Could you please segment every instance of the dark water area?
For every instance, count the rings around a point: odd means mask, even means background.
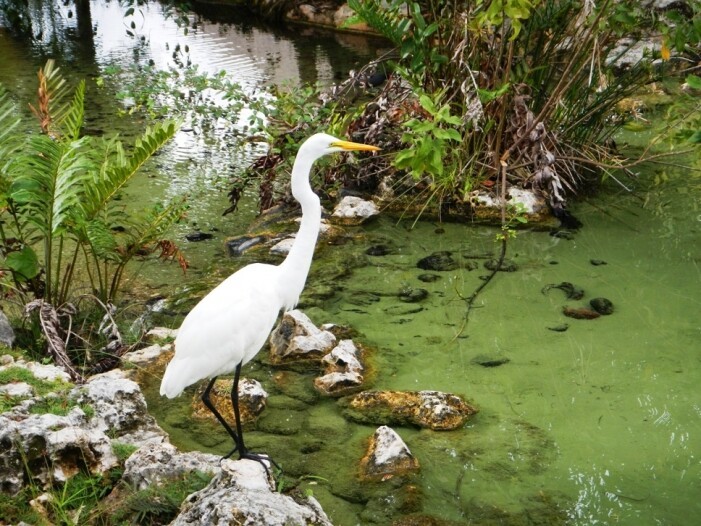
[[[392,481],[368,485],[357,481],[357,464],[375,427],[347,421],[336,401],[319,396],[312,387],[315,371],[291,372],[268,366],[264,352],[242,372],[261,381],[271,397],[258,425],[246,437],[250,448],[270,452],[290,476],[305,477],[299,489],[313,492],[337,526],[390,525],[409,514],[422,514],[450,524],[688,525],[701,523],[701,180],[698,158],[685,159],[696,171],[667,166],[645,167],[623,189],[609,179],[597,195],[579,198],[571,208],[584,227],[566,236],[524,229],[509,244],[508,256],[517,266],[516,272],[500,273],[480,295],[464,329],[465,301],[486,274],[484,255],[497,253],[496,228],[384,218],[349,230],[346,243],[319,245],[301,305],[314,322],[348,325],[358,332],[358,341],[370,349],[373,389],[438,390],[462,395],[481,410],[463,429],[445,432],[396,427],[422,468],[408,489]],[[269,27],[248,19],[189,15],[188,35],[156,4],[144,5],[132,31],[117,2],[92,2],[93,49],[77,45],[75,17],[68,18],[67,7],[34,1],[45,21],[41,38],[31,46],[0,27],[0,81],[22,101],[35,90],[35,72],[49,56],[57,59],[71,79],[99,77],[108,66],[154,63],[157,68],[179,67],[189,60],[206,72],[223,70],[249,86],[289,81],[330,83],[373,56],[382,43],[302,28]],[[227,257],[224,239],[243,234],[256,214],[255,196],[248,195],[237,214],[222,219],[228,179],[257,153],[233,156],[188,132],[181,132],[129,190],[129,203],[137,208],[152,200],[184,194],[194,196],[187,221],[173,233],[193,266],[185,278],[173,267],[143,263],[135,283],[154,294],[172,295],[186,289],[206,288],[248,262]],[[192,389],[173,402],[158,397],[159,371],[152,371],[144,387],[150,409],[178,447],[220,453],[230,451],[228,439],[216,426],[191,420]],[[102,91],[88,84],[91,126],[135,136],[145,124],[135,116],[115,117],[124,104],[114,98],[115,85]],[[430,282],[420,280],[419,260],[439,251],[450,252],[459,265]],[[588,307],[592,298],[604,297],[614,305],[613,313],[592,320],[567,318],[562,309]],[[426,298],[410,305],[398,298],[403,290],[424,288]],[[628,133],[616,139],[642,147],[649,141],[650,133]],[[183,241],[193,229],[212,233],[214,238],[196,244]],[[549,287],[567,282],[584,291],[582,299],[568,298],[564,289]],[[386,246],[381,255],[368,255],[368,247]],[[183,54],[172,55],[178,43]],[[484,361],[502,364],[484,368]]]

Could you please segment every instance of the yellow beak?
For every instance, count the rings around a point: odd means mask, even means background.
[[[334,143],[330,146],[341,148],[347,151],[377,151],[381,149],[379,147],[358,143],[347,141],[340,140]]]

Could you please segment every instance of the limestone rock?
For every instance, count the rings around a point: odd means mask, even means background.
[[[183,453],[178,451],[173,444],[149,442],[136,451],[126,460],[123,475],[123,480],[136,490],[142,490],[153,484],[160,484],[169,480],[177,479],[193,471],[200,471],[204,473],[215,474],[219,469],[220,457],[215,455],[202,453],[197,451]]]
[[[164,327],[155,327],[146,332],[146,339],[151,342],[156,341],[169,339],[173,340],[177,337],[178,330]]]
[[[367,452],[361,461],[361,479],[376,479],[385,480],[390,477],[405,475],[419,470],[419,463],[413,456],[405,443],[395,431],[387,426],[380,426],[371,438]]]
[[[31,385],[24,382],[16,382],[7,384],[3,385],[0,385],[0,395],[2,395],[17,398],[24,398],[33,396],[34,390]]]
[[[477,413],[477,409],[468,404],[459,396],[437,391],[364,391],[342,401],[343,411],[348,418],[361,423],[405,425],[412,425],[435,430],[452,430],[461,427],[471,415]]]
[[[263,388],[261,383],[254,379],[240,378],[238,392],[241,421],[243,425],[255,421],[266,406],[268,394]],[[230,395],[233,384],[233,379],[218,379],[210,393],[210,399],[219,413],[226,419],[231,422],[235,421]],[[216,418],[204,405],[200,397],[207,385],[203,381],[193,398],[194,416],[209,419],[216,423]]]
[[[285,312],[280,323],[272,333],[270,337],[270,359],[273,364],[282,364],[301,361],[312,361],[319,360],[333,348],[336,343],[336,338],[331,332],[319,330],[305,314],[298,310]]]
[[[379,214],[379,208],[371,201],[365,200],[359,197],[353,196],[345,196],[337,205],[331,217],[336,222],[347,225],[357,225],[365,222],[371,218]]]
[[[340,341],[336,347],[321,360],[325,368],[325,374],[315,379],[314,384],[315,388],[322,393],[331,396],[343,396],[357,390],[361,387],[364,380],[363,374],[364,368],[360,360],[360,351],[352,340],[346,339]]]
[[[209,526],[232,526],[236,525],[261,526],[277,526],[308,525],[333,526],[317,501],[313,497],[297,500],[277,492],[263,467],[259,462],[248,460],[223,460],[221,464],[221,470],[206,488],[189,496],[182,505],[181,512],[170,526],[197,526],[205,524]]]
[[[286,256],[289,252],[294,244],[295,237],[293,236],[283,239],[271,247],[270,252],[271,254],[276,255]]]
[[[156,361],[161,357],[162,353],[172,351],[172,344],[167,344],[162,346],[158,344],[154,344],[147,347],[126,353],[121,357],[123,362],[126,362],[139,365],[145,365]]]
[[[30,371],[34,377],[50,382],[55,381],[62,381],[67,383],[71,381],[70,376],[60,367],[49,364],[41,364],[37,362],[26,361],[22,359],[8,363],[7,365],[13,367],[21,367]],[[5,366],[0,366],[0,370],[4,370]]]
[[[105,373],[91,377],[85,385],[74,388],[70,396],[81,404],[89,404],[94,410],[94,417],[89,421],[90,428],[106,433],[124,443],[140,446],[150,441],[160,442],[164,439],[165,433],[158,425],[155,420],[148,412],[145,399],[137,383],[125,377],[123,371],[116,369]]]
[[[25,478],[25,472],[31,474],[32,483],[44,486],[56,481],[64,481],[79,472],[82,467],[92,473],[102,473],[117,465],[118,461],[112,450],[110,439],[102,431],[86,428],[87,417],[81,408],[75,407],[65,416],[50,414],[31,414],[15,412],[0,415],[0,491],[15,494],[28,482]]]
[[[12,347],[15,339],[15,335],[7,317],[4,312],[0,308],[0,344],[3,344],[8,347]]]

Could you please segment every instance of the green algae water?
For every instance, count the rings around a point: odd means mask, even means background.
[[[355,339],[369,349],[373,389],[437,390],[460,394],[481,410],[462,430],[444,432],[395,427],[421,465],[420,474],[403,485],[393,479],[379,483],[359,483],[356,467],[375,428],[346,421],[338,404],[313,393],[313,373],[291,373],[267,367],[265,352],[243,374],[259,378],[272,396],[256,427],[247,433],[250,446],[271,453],[291,479],[302,477],[301,487],[318,497],[335,525],[392,524],[408,516],[422,516],[423,523],[448,524],[694,524],[701,521],[700,403],[701,367],[701,219],[699,201],[701,179],[679,173],[662,184],[643,183],[654,174],[643,174],[639,189],[631,194],[612,187],[572,209],[585,226],[571,236],[558,237],[549,232],[521,231],[509,245],[507,257],[518,266],[515,272],[500,272],[478,297],[465,328],[465,301],[487,273],[483,263],[498,250],[494,228],[424,222],[400,224],[385,218],[354,230],[357,235],[343,245],[320,247],[301,303],[317,324],[331,322],[350,326],[360,334]],[[157,398],[154,384],[148,402],[177,445],[222,453],[229,449],[228,439],[213,426],[191,430],[188,399],[165,403]],[[428,284],[418,278],[427,272],[417,267],[419,259],[438,251],[450,252],[460,268],[434,273],[441,278]],[[614,313],[591,320],[572,319],[563,315],[563,307],[588,307],[590,298],[605,297],[613,303]],[[568,281],[584,291],[582,300],[570,300],[562,290],[546,286]],[[423,301],[405,304],[397,296],[409,288],[422,288],[429,292]],[[384,256],[368,256],[366,250],[384,244]],[[480,365],[484,358],[503,365],[491,367]]]

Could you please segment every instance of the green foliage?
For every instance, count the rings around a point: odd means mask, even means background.
[[[0,517],[8,524],[18,524],[22,522],[36,526],[44,526],[50,523],[36,511],[30,504],[33,497],[31,488],[27,487],[20,491],[17,495],[10,495],[0,491]]]
[[[41,297],[58,306],[65,303],[74,288],[75,269],[81,257],[92,290],[103,303],[112,302],[118,293],[125,267],[137,255],[161,247],[168,228],[182,216],[186,204],[180,200],[139,213],[127,213],[117,201],[120,191],[135,177],[146,162],[176,134],[177,122],[164,121],[148,128],[129,150],[116,138],[79,137],[83,123],[85,85],[82,81],[72,93],[57,68],[51,60],[39,73],[39,99],[32,109],[39,121],[41,132],[25,138],[12,131],[17,124],[13,105],[0,92],[0,182],[0,227],[2,264],[11,274],[16,289]]]
[[[112,450],[115,455],[119,460],[120,464],[124,464],[124,463],[138,448],[137,446],[130,444],[113,441],[112,444]]]
[[[355,0],[348,5],[363,19],[396,45],[399,64],[393,69],[412,84],[414,91],[420,93],[420,111],[411,112],[403,138],[406,148],[398,153],[394,164],[417,180],[443,190],[434,195],[450,200],[469,200],[472,189],[483,180],[527,180],[548,190],[555,206],[562,206],[565,190],[574,190],[584,175],[600,173],[599,166],[620,165],[618,154],[605,146],[627,118],[616,110],[616,104],[647,84],[660,79],[665,70],[652,67],[652,54],[622,71],[615,71],[611,60],[626,51],[618,45],[622,36],[638,38],[641,25],[662,30],[666,19],[651,17],[651,10],[640,6],[639,2],[606,0],[594,3],[571,0],[496,0],[390,3],[373,0]],[[677,48],[688,49],[699,42],[701,23],[672,11],[664,13],[680,25],[672,31],[692,39],[681,47],[682,37],[667,36],[669,41],[679,38]],[[427,111],[427,99],[436,107],[449,106],[448,114],[464,116],[459,123],[442,124],[433,111]],[[696,13],[701,2],[691,2]]]
[[[127,520],[133,524],[146,525],[169,524],[177,514],[184,499],[189,495],[204,488],[213,476],[199,471],[194,471],[180,478],[166,481],[161,484],[154,484],[143,490],[129,492],[124,499],[120,507],[113,513],[109,524],[119,524]]]
[[[58,380],[49,381],[40,379],[34,376],[30,370],[26,368],[18,366],[10,366],[0,371],[0,385],[17,382],[23,382],[28,384],[33,387],[37,395],[43,396],[49,393],[56,393],[60,394],[65,393],[74,386],[70,383]]]
[[[107,495],[112,489],[113,483],[110,478],[99,474],[91,475],[79,473],[51,491],[48,501],[48,510],[54,523],[69,526],[75,526],[86,524],[89,515],[103,497]]]
[[[398,169],[407,171],[417,180],[427,175],[437,184],[441,184],[446,173],[446,167],[450,168],[449,152],[462,141],[462,135],[460,131],[462,120],[458,117],[450,114],[451,108],[447,103],[438,108],[433,99],[426,94],[421,94],[419,100],[421,107],[425,110],[427,117],[422,119],[414,118],[405,123],[407,130],[401,138],[406,148],[398,152],[394,160],[394,164]],[[449,178],[454,174],[448,173]]]

